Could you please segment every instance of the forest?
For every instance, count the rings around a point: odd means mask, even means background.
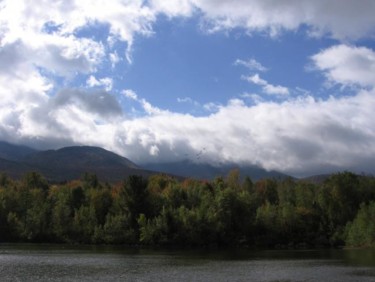
[[[43,176],[35,172],[28,173],[20,180],[12,180],[3,173],[0,177],[0,242],[37,242],[81,244],[119,244],[143,246],[246,247],[275,248],[362,247],[375,247],[375,177],[359,175],[348,172],[335,173],[319,184],[290,178],[285,180],[265,179],[254,182],[247,177],[242,180],[238,170],[233,170],[225,177],[218,177],[211,181],[205,181],[193,179],[178,180],[166,175],[154,175],[147,179],[134,175],[130,176],[121,183],[115,184],[101,183],[95,175],[87,173],[77,180],[58,184],[48,183]]]

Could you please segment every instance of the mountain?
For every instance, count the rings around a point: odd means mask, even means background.
[[[0,158],[6,160],[10,160],[15,161],[20,160],[26,156],[31,154],[37,152],[37,151],[31,148],[25,146],[12,144],[4,141],[0,141]]]
[[[265,178],[269,178],[284,179],[291,176],[275,171],[268,171],[260,167],[253,165],[240,166],[235,164],[222,164],[218,166],[214,166],[209,164],[201,163],[195,163],[188,160],[178,162],[162,163],[156,163],[144,164],[141,166],[147,169],[159,171],[171,174],[178,175],[189,178],[194,178],[211,180],[218,176],[225,176],[233,169],[240,169],[240,176],[243,178],[247,176],[251,178],[254,181]]]
[[[96,174],[100,181],[117,182],[121,181],[128,176],[134,174],[148,177],[153,174],[164,173],[185,178],[194,178],[211,180],[218,176],[226,176],[233,168],[239,168],[242,179],[247,175],[254,181],[264,178],[270,178],[283,179],[290,176],[274,171],[268,171],[256,166],[240,166],[233,164],[227,164],[216,166],[200,163],[195,163],[187,160],[179,162],[148,164],[139,166],[129,160],[103,148],[87,146],[77,146],[67,147],[56,150],[39,151],[23,146],[16,145],[4,142],[0,142],[0,171],[5,172],[10,176],[17,179],[21,178],[26,172],[33,171],[39,172],[46,177],[49,181],[58,182],[71,180],[81,178],[83,174],[87,172]]]
[[[11,160],[0,158],[0,172],[6,173],[10,177],[15,179],[19,179],[28,172],[31,171],[35,171],[35,168],[26,164]]]
[[[19,161],[26,156],[33,153],[38,152],[31,148],[25,146],[12,144],[4,141],[0,141],[0,172],[5,172],[9,176],[13,178],[18,179],[22,177],[26,172],[34,170],[33,167]]]
[[[94,169],[104,169],[102,168],[115,169],[118,167],[125,167],[133,169],[140,169],[138,166],[129,160],[114,153],[98,147],[82,146],[75,146],[71,147],[67,147],[57,150],[42,151],[27,155],[27,156],[22,159],[25,163],[36,166],[45,166],[46,163],[50,167],[54,167],[60,169],[73,169],[84,168],[89,170]]]
[[[0,171],[7,173],[10,176],[17,179],[21,178],[26,172],[32,171],[36,171],[42,174],[50,181],[58,182],[71,180],[80,178],[83,174],[87,172],[96,174],[100,181],[116,182],[121,181],[128,176],[134,174],[140,175],[147,177],[157,172],[144,170],[129,160],[114,153],[98,147],[80,146],[66,147],[58,150],[38,151],[26,147],[3,143],[0,144]]]
[[[74,146],[72,147],[67,147],[57,150],[51,150],[38,152],[26,156],[22,161],[26,164],[35,168],[48,178],[58,181],[68,180],[80,178],[85,172],[95,173],[101,181],[115,182],[120,181],[132,174],[142,175],[146,177],[154,172],[144,170],[129,160],[114,153],[98,147],[82,146]]]

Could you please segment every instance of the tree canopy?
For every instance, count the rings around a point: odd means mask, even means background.
[[[117,184],[101,183],[95,175],[85,174],[81,179],[62,184],[50,184],[38,173],[29,173],[20,181],[14,181],[2,173],[0,179],[0,242],[54,242],[75,243],[198,246],[250,246],[272,248],[350,246],[375,246],[375,178],[367,176],[361,176],[348,172],[338,173],[331,176],[321,184],[317,184],[291,179],[281,180],[265,179],[254,182],[247,176],[242,182],[237,171],[233,171],[226,178],[220,177],[212,181],[205,181],[190,179],[180,181],[166,175],[155,175],[147,179],[134,175]]]

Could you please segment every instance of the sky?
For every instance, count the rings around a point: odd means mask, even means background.
[[[234,163],[242,165],[257,165],[269,170],[277,170],[297,177],[340,170],[352,170],[356,172],[375,173],[375,1],[371,0],[173,0],[54,0],[0,0],[0,140],[30,146],[37,149],[53,149],[75,145],[99,146],[117,153],[139,164],[187,160],[213,164]]]

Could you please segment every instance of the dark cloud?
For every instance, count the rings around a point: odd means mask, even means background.
[[[65,89],[57,94],[51,101],[54,107],[64,107],[71,104],[78,106],[88,112],[94,114],[96,114],[102,118],[107,119],[121,117],[123,113],[122,109],[117,99],[112,95],[104,91],[86,91],[75,89]]]
[[[23,43],[19,41],[17,41],[10,44],[8,44],[4,46],[1,46],[0,51],[0,74],[2,74],[11,75],[9,74],[17,75],[18,68],[27,60],[27,57],[25,53],[25,47]]]

